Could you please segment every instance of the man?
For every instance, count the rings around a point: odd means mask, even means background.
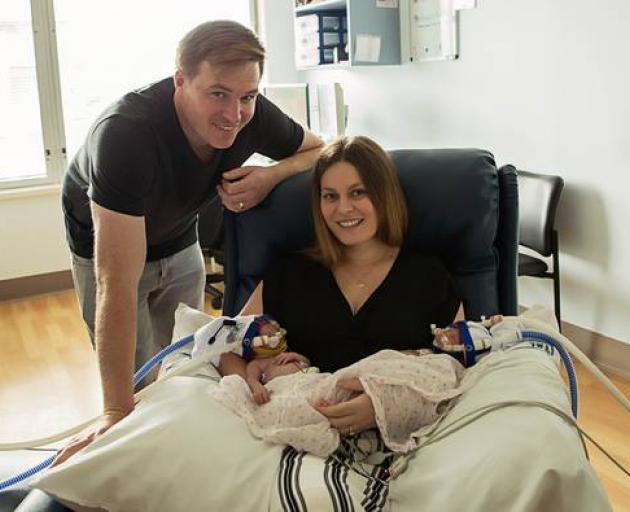
[[[213,21],[198,26],[183,38],[177,50],[177,68],[174,76],[128,94],[106,110],[92,126],[85,143],[70,164],[63,186],[63,203],[68,239],[73,257],[73,276],[83,315],[96,348],[103,389],[104,414],[100,424],[65,447],[55,462],[60,463],[128,414],[134,408],[132,371],[170,342],[174,311],[180,301],[200,309],[203,303],[204,267],[196,231],[198,210],[218,194],[227,209],[239,213],[258,205],[279,181],[313,166],[323,142],[287,116],[258,93],[265,52],[257,37],[246,27],[231,21]],[[270,167],[241,166],[255,151],[278,161]]]

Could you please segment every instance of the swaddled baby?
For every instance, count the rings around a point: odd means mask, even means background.
[[[290,445],[296,449],[324,457],[335,451],[339,445],[341,435],[313,405],[324,402],[331,405],[349,400],[359,393],[338,387],[337,383],[341,380],[356,378],[372,401],[377,425],[386,446],[393,451],[404,452],[416,447],[411,433],[436,420],[447,402],[461,394],[460,382],[463,375],[463,367],[452,357],[442,354],[431,354],[428,350],[399,352],[392,350],[383,350],[334,373],[319,373],[302,354],[286,352],[267,358],[256,356],[246,366],[246,381],[238,375],[226,375],[212,394],[213,398],[243,418],[254,436],[270,442]]]

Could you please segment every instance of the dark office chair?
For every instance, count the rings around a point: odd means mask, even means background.
[[[199,212],[198,231],[200,244],[205,256],[213,258],[216,263],[223,266],[223,244],[224,232],[223,209],[220,199],[218,197]],[[211,298],[211,304],[214,309],[221,309],[223,304],[223,291],[215,285],[224,282],[224,277],[223,272],[206,273],[205,291]]]
[[[559,327],[561,327],[560,294],[560,279],[558,234],[554,227],[554,220],[557,207],[564,184],[563,178],[551,175],[544,175],[518,170],[519,207],[519,245],[535,251],[535,255],[525,254],[519,248],[518,275],[552,279],[554,288],[554,308]],[[552,257],[551,269],[545,258]]]

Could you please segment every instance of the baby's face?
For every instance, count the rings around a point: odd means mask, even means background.
[[[277,323],[267,322],[260,328],[259,333],[260,335],[271,336],[279,332],[280,329],[278,324]]]
[[[436,328],[434,331],[434,345],[439,347],[444,348],[448,346],[456,346],[461,344],[459,329],[450,327],[445,328]]]

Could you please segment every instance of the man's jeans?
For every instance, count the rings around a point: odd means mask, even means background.
[[[146,263],[138,287],[137,322],[137,339],[135,357],[135,369],[139,369],[144,363],[163,348],[170,344],[174,325],[174,313],[178,303],[182,302],[196,309],[203,309],[205,277],[205,268],[204,259],[198,242],[169,257]],[[72,275],[82,315],[88,330],[94,347],[94,330],[96,286],[93,260],[72,254]]]

